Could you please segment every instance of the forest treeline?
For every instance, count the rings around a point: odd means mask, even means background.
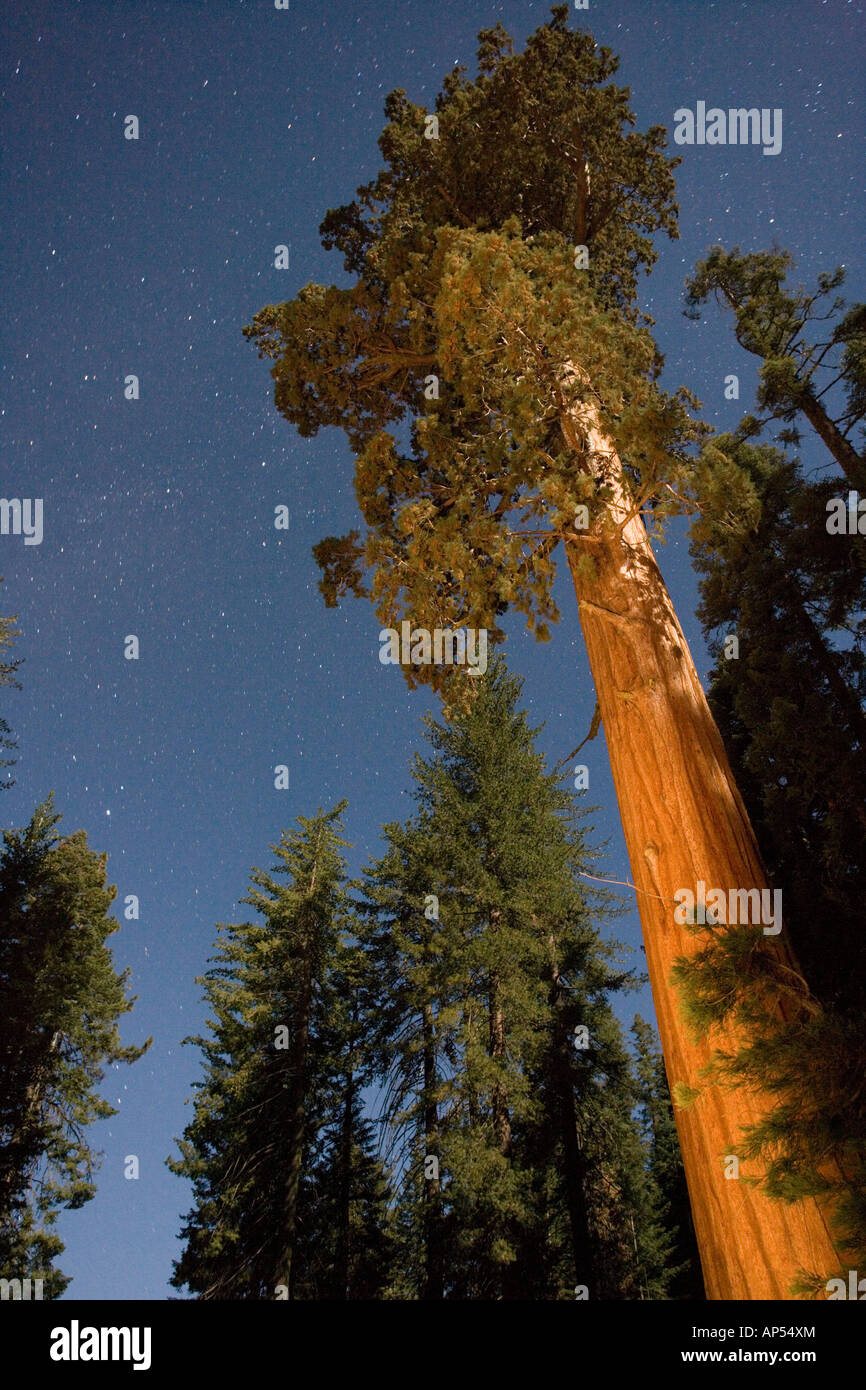
[[[466,711],[426,730],[432,754],[414,759],[415,815],[383,829],[387,848],[356,883],[345,882],[339,805],[282,834],[272,872],[254,870],[247,898],[259,920],[221,927],[216,961],[203,980],[213,1029],[199,1039],[206,1071],[173,1170],[191,1180],[196,1197],[173,1282],[204,1298],[457,1299],[659,1298],[703,1295],[669,1093],[653,1030],[637,1017],[630,1050],[611,1002],[638,982],[599,927],[614,909],[580,875],[595,864],[584,813],[545,768],[519,701],[521,684],[499,658]]]

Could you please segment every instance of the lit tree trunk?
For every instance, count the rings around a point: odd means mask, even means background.
[[[568,541],[567,549],[589,661],[601,711],[641,921],[668,1082],[700,1086],[699,1072],[710,1060],[712,1047],[692,1041],[669,978],[675,957],[694,954],[696,943],[685,927],[674,924],[674,893],[703,881],[707,889],[766,888],[768,884],[752,829],[674,609],[639,516],[630,516],[616,450],[600,429],[594,407],[587,405],[561,413],[562,432],[578,458],[613,490],[613,500],[594,530]],[[786,1299],[798,1269],[835,1270],[839,1263],[822,1209],[811,1199],[788,1206],[724,1175],[723,1159],[740,1140],[742,1127],[755,1122],[774,1105],[770,1095],[711,1086],[692,1107],[675,1112],[707,1294],[709,1299]],[[796,965],[782,937],[766,938],[767,950],[783,965]],[[718,1042],[729,1047],[744,1040],[722,1029]]]

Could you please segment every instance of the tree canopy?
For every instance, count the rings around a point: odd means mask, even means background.
[[[657,385],[661,359],[636,305],[637,274],[654,262],[653,232],[677,233],[672,170],[662,126],[635,133],[626,90],[610,82],[618,61],[586,33],[569,31],[563,5],[517,55],[500,25],[480,35],[478,77],[472,82],[459,67],[446,78],[435,104],[438,138],[425,136],[428,113],[397,91],[388,98],[380,148],[388,166],[352,203],[329,213],[320,227],[324,244],[342,252],[351,287],[306,285],[291,302],[263,308],[243,331],[273,364],[276,408],[306,436],[329,424],[344,429],[356,457],[355,488],[366,531],[324,539],[315,549],[327,603],[368,591],[382,623],[406,614],[430,627],[473,626],[501,636],[498,620],[510,606],[523,613],[542,640],[558,615],[551,593],[553,551],[563,538],[575,536],[577,508],[586,507],[588,527],[602,515],[611,493],[574,438],[563,437],[562,420],[588,399],[621,456],[636,512],[652,502],[658,518],[687,506],[692,444],[703,432],[690,417],[688,392],[666,393]],[[406,668],[407,681],[448,687],[446,670]]]

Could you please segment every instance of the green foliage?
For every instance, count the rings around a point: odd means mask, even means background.
[[[329,812],[298,820],[299,827],[271,847],[278,860],[274,873],[252,870],[250,892],[242,901],[258,910],[260,922],[221,926],[215,962],[201,980],[212,1013],[210,1036],[188,1039],[203,1051],[206,1075],[198,1085],[194,1116],[180,1141],[181,1159],[168,1161],[171,1170],[192,1180],[196,1200],[183,1232],[185,1247],[171,1281],[206,1299],[274,1298],[283,1283],[292,1298],[373,1297],[388,1278],[387,1186],[357,1101],[367,1073],[359,1051],[364,1024],[355,982],[357,955],[345,937],[351,926],[344,889],[339,820],[345,801]]]
[[[405,823],[385,826],[386,849],[348,894],[340,851],[339,808],[306,821],[274,847],[283,881],[255,869],[248,901],[261,920],[220,928],[219,950],[202,982],[210,1009],[209,1036],[194,1039],[206,1061],[192,1117],[169,1168],[192,1181],[195,1198],[172,1282],[204,1298],[272,1298],[283,1283],[292,1299],[572,1299],[576,1283],[588,1285],[592,1297],[662,1298],[683,1273],[668,1190],[676,1191],[676,1138],[663,1119],[671,1104],[657,1075],[640,1087],[609,996],[635,982],[618,964],[619,946],[599,939],[597,922],[615,911],[607,894],[589,891],[582,876],[593,861],[585,815],[546,770],[519,700],[522,684],[495,658],[468,706],[443,724],[428,719],[429,757],[414,759],[416,813]],[[639,1102],[652,1108],[657,1137],[645,1135],[634,1113]],[[376,1091],[378,1124],[367,1110]]]
[[[521,685],[498,658],[478,686],[470,707],[442,725],[429,720],[427,734],[434,755],[414,761],[417,813],[406,824],[386,826],[387,852],[365,872],[359,935],[379,991],[370,1040],[383,1090],[383,1114],[400,1180],[398,1222],[402,1243],[400,1297],[571,1299],[576,1282],[588,1285],[592,1297],[660,1297],[669,1277],[666,1242],[649,1184],[646,1155],[632,1114],[635,1096],[630,1060],[608,998],[632,980],[614,964],[618,947],[600,940],[595,922],[612,911],[609,900],[589,893],[581,875],[593,859],[582,814],[546,771],[519,701]],[[439,1178],[424,1177],[424,1156],[438,1158]],[[574,1046],[577,1027],[587,1028],[586,1049]]]
[[[304,1194],[304,1217],[298,1240],[298,1270],[293,1297],[302,1299],[365,1300],[384,1298],[392,1280],[398,1244],[390,1207],[391,1191],[387,1171],[378,1156],[374,1123],[365,1115],[356,1072],[349,1068],[337,1077],[343,1085],[334,1084],[325,1124],[312,1149]]]
[[[38,807],[26,829],[4,831],[0,873],[0,1252],[0,1267],[5,1277],[46,1276],[48,1297],[57,1297],[70,1281],[48,1265],[64,1246],[51,1229],[60,1208],[79,1208],[94,1195],[98,1158],[85,1133],[91,1121],[117,1113],[97,1092],[107,1063],[133,1062],[148,1048],[121,1045],[117,1020],[134,1006],[126,996],[127,972],[116,974],[107,940],[119,923],[107,915],[116,890],[106,884],[106,857],[89,850],[83,830],[63,839],[54,832],[59,820],[50,797]]]
[[[689,445],[703,433],[688,415],[689,393],[667,394],[656,385],[661,359],[635,304],[637,274],[656,259],[650,236],[659,229],[676,236],[672,170],[662,127],[636,133],[627,90],[610,83],[618,61],[586,33],[568,31],[563,5],[517,55],[500,25],[481,34],[477,80],[456,67],[436,99],[439,139],[424,138],[426,112],[398,91],[389,95],[380,147],[387,167],[346,206],[330,211],[321,226],[325,247],[338,249],[354,282],[348,289],[307,284],[291,302],[263,308],[243,331],[272,362],[276,407],[305,437],[330,424],[344,429],[356,458],[355,489],[366,532],[322,540],[313,552],[324,573],[320,586],[329,606],[345,593],[368,594],[382,623],[394,627],[404,615],[430,628],[469,625],[502,637],[498,619],[511,607],[523,613],[541,641],[559,616],[552,595],[554,549],[573,532],[575,507],[586,504],[597,521],[611,495],[587,444],[562,427],[587,402],[620,453],[636,511],[652,504],[656,520],[691,506]],[[453,698],[467,690],[446,667],[406,669],[408,683],[429,682]],[[574,245],[588,247],[589,269],[575,269]]]
[[[566,6],[556,6],[553,19],[529,37],[524,53],[515,55],[510,37],[499,24],[479,34],[478,75],[473,82],[459,64],[447,74],[435,103],[440,139],[425,139],[426,109],[407,100],[404,90],[393,91],[385,101],[386,126],[378,142],[386,167],[373,182],[358,189],[356,202],[329,212],[321,227],[325,246],[343,252],[346,269],[381,295],[414,256],[430,254],[434,229],[447,225],[491,230],[518,216],[527,236],[550,232],[590,248],[590,262],[601,300],[610,307],[633,308],[638,274],[657,259],[650,236],[658,229],[677,236],[672,170],[680,162],[665,155],[666,131],[657,125],[644,134],[635,131],[629,90],[610,83],[620,61],[586,31],[569,32]]]
[[[700,1088],[693,1088],[681,1082],[675,1082],[673,1090],[673,1100],[677,1107],[681,1109],[686,1109],[693,1105],[701,1094]]]
[[[749,422],[751,432],[761,429],[771,420],[791,425],[801,414],[807,418],[850,482],[866,490],[866,457],[856,449],[852,439],[866,418],[866,304],[849,306],[834,292],[845,282],[844,268],[818,275],[817,287],[810,292],[804,287],[786,288],[785,281],[794,264],[790,254],[780,249],[744,254],[736,246],[730,251],[714,246],[686,283],[686,316],[697,319],[710,294],[734,312],[736,337],[741,346],[762,359],[756,398],[764,417]],[[829,392],[841,382],[841,400],[836,414],[831,413]],[[786,430],[778,436],[780,442],[797,443],[797,430]]]

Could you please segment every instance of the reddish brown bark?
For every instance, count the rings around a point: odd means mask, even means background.
[[[674,609],[639,516],[628,517],[618,456],[589,405],[562,414],[563,434],[582,462],[612,487],[615,498],[594,531],[568,541],[567,548],[591,670],[601,712],[642,925],[649,972],[669,1082],[697,1086],[712,1049],[692,1041],[670,981],[672,962],[697,950],[698,940],[673,919],[675,892],[703,881],[710,888],[764,888],[768,885],[752,829]],[[755,1122],[774,1105],[769,1095],[710,1087],[692,1107],[677,1111],[676,1118],[708,1298],[715,1299],[786,1299],[798,1269],[833,1272],[839,1263],[823,1212],[813,1199],[788,1206],[724,1175],[724,1158],[741,1139],[741,1128]],[[797,966],[783,935],[766,939],[768,951],[780,965]],[[719,1045],[743,1042],[729,1031],[715,1039]],[[742,1177],[756,1171],[741,1163]]]

